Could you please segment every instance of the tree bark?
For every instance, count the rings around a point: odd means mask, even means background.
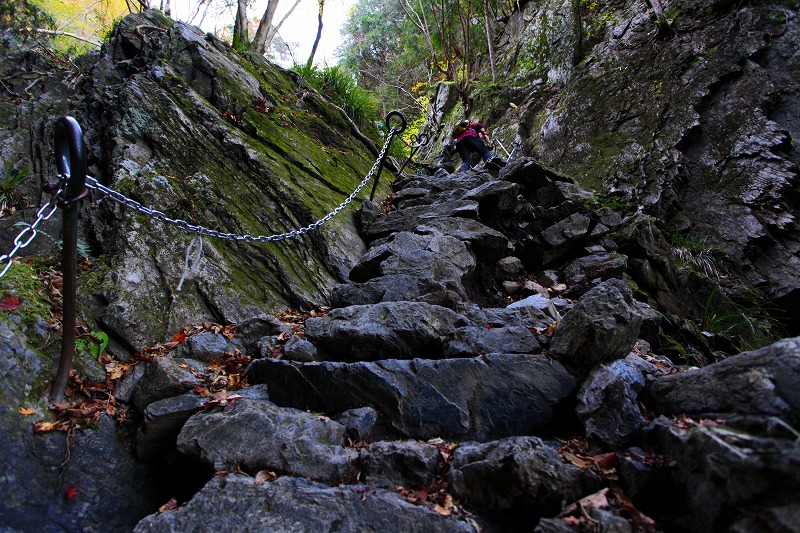
[[[237,0],[237,11],[234,25],[234,29],[232,43],[234,49],[240,49],[244,46],[247,46],[249,42],[248,33],[247,4],[247,0]]]
[[[321,38],[321,34],[323,26],[323,18],[324,0],[318,0],[319,5],[318,22],[318,27],[316,37],[309,57],[306,66],[307,69],[310,69],[313,63],[313,61],[319,42]]]
[[[490,9],[489,0],[484,0],[484,14],[488,47],[489,59],[492,78],[492,82],[496,84],[498,82],[494,47],[490,21]]]
[[[268,51],[272,43],[280,28],[286,20],[292,13],[299,4],[301,0],[296,0],[292,6],[286,14],[280,20],[277,25],[272,25],[267,33],[264,48],[265,52]]]
[[[267,47],[267,38],[269,31],[272,26],[272,20],[277,9],[279,0],[269,0],[256,32],[255,36],[251,45],[251,49],[262,56],[266,51]]]

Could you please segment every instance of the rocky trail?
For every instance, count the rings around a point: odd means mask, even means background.
[[[687,372],[652,350],[641,334],[654,329],[659,316],[632,296],[630,288],[616,276],[626,264],[610,236],[627,222],[610,210],[591,210],[579,201],[586,193],[571,181],[547,172],[530,159],[519,159],[495,176],[485,171],[406,177],[396,182],[390,212],[366,201],[360,217],[369,249],[351,271],[351,282],[333,288],[333,309],[294,328],[266,315],[241,323],[235,344],[209,331],[190,337],[175,351],[150,363],[132,393],[133,404],[144,412],[144,424],[136,439],[140,459],[180,456],[181,469],[205,470],[210,480],[185,506],[146,517],[135,531],[221,530],[235,523],[236,530],[527,531],[611,530],[620,531],[695,530],[790,530],[797,524],[798,436],[785,421],[795,423],[800,412],[796,386],[800,377],[800,343],[793,339]],[[196,392],[205,385],[196,370],[233,349],[254,357],[244,375],[251,386],[207,399]],[[549,290],[536,282],[520,258],[548,254],[553,258],[570,256],[568,284],[549,278]],[[514,230],[545,221],[540,242],[519,241]],[[558,296],[582,283],[587,289],[577,300]]]

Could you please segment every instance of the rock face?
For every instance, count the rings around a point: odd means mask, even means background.
[[[800,518],[798,337],[733,356],[735,338],[708,331],[715,291],[739,280],[765,281],[774,297],[795,297],[794,198],[784,194],[796,178],[797,151],[786,139],[796,131],[796,53],[788,45],[797,35],[796,9],[762,4],[705,6],[680,0],[673,20],[704,20],[663,35],[636,2],[591,7],[575,2],[526,3],[508,24],[508,32],[554,36],[522,51],[507,32],[504,67],[517,82],[514,111],[496,113],[499,134],[514,130],[537,157],[519,157],[504,168],[396,176],[391,203],[363,202],[358,225],[341,216],[288,244],[205,241],[198,269],[186,269],[179,231],[119,206],[87,201],[82,220],[100,257],[81,277],[83,313],[108,332],[115,361],[101,360],[112,375],[126,361],[134,366],[121,382],[109,378],[98,423],[71,434],[35,434],[26,416],[41,422],[55,357],[43,286],[30,265],[15,264],[1,294],[23,295],[21,307],[0,313],[0,463],[3,467],[0,530],[202,531],[247,530],[502,531],[521,526],[538,531],[592,530],[639,531],[791,530]],[[82,58],[74,95],[67,95],[58,76],[42,80],[40,100],[4,104],[34,139],[6,132],[0,154],[40,144],[50,126],[40,107],[59,112],[68,101],[86,125],[92,168],[99,180],[173,216],[250,234],[284,232],[320,218],[343,199],[370,163],[340,114],[295,78],[258,58],[242,57],[214,38],[150,11],[122,20],[102,51]],[[708,233],[742,269],[724,276],[687,268],[670,250],[671,227]],[[82,354],[78,376],[107,377],[97,358]],[[572,33],[589,10],[595,19],[587,35]],[[306,313],[269,315],[288,306],[316,308]],[[442,120],[452,99],[441,90],[437,103]],[[108,414],[127,421],[120,442]],[[719,206],[721,228],[700,219]],[[543,65],[537,74],[517,68],[530,60]],[[36,152],[34,166],[42,172],[49,156]],[[732,232],[734,214],[742,217],[742,232]],[[786,74],[777,73],[777,57],[785,57]]]
[[[747,281],[767,285],[768,296],[795,318],[800,290],[800,243],[797,238],[798,201],[791,192],[797,185],[800,149],[795,141],[800,133],[797,110],[800,106],[800,61],[796,47],[800,26],[796,8],[768,2],[712,7],[695,0],[670,2],[671,30],[660,29],[655,14],[640,3],[627,1],[577,10],[571,1],[529,2],[511,17],[503,35],[503,67],[512,78],[540,84],[522,92],[517,83],[499,95],[493,90],[475,97],[474,109],[494,131],[494,136],[507,142],[515,138],[525,145],[524,153],[532,154],[561,175],[575,176],[585,188],[612,194],[615,200],[659,217],[672,232],[680,232],[723,251],[729,262],[740,267]]]
[[[240,55],[211,35],[152,10],[128,17],[119,23],[102,49],[81,59],[81,74],[69,96],[58,90],[59,80],[70,73],[53,70],[53,87],[34,102],[24,100],[6,110],[22,126],[9,125],[9,146],[18,146],[19,152],[5,154],[2,161],[31,160],[39,175],[51,176],[54,168],[51,155],[53,115],[70,113],[83,128],[91,174],[100,182],[167,216],[235,235],[268,236],[298,229],[320,219],[345,199],[366,174],[375,155],[349,134],[348,120],[296,77],[259,57]],[[258,314],[325,301],[325,288],[341,281],[364,249],[349,210],[341,213],[316,231],[280,244],[204,238],[200,260],[194,268],[184,268],[186,248],[194,235],[106,200],[95,190],[83,208],[81,237],[90,243],[100,263],[82,277],[82,298],[104,329],[112,333],[112,345],[120,352],[134,352],[192,322],[238,323]],[[31,198],[39,197],[39,181],[29,184]],[[59,233],[54,220],[43,228],[52,235]],[[301,110],[293,105],[304,93],[306,103]],[[33,155],[25,152],[33,145],[42,145]],[[18,65],[9,63],[3,72],[12,72]]]

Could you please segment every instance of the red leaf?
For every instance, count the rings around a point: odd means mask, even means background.
[[[80,494],[79,488],[76,486],[68,486],[65,491],[65,497],[68,501],[73,499]]]
[[[7,311],[12,311],[16,309],[21,305],[22,301],[20,297],[13,295],[5,295],[0,300],[0,310]]]

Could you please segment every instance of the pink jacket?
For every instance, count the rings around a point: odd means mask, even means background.
[[[462,140],[466,137],[479,137],[478,132],[485,129],[484,125],[479,122],[472,122],[468,127],[456,140],[456,144]]]

